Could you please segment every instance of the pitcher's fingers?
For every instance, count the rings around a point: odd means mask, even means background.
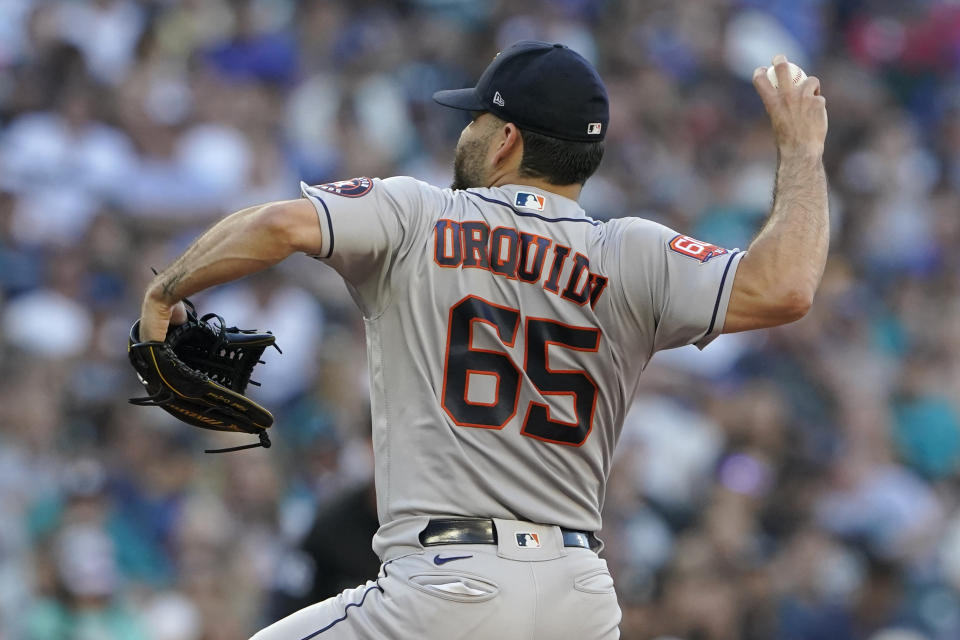
[[[791,87],[793,84],[790,76],[789,65],[786,56],[782,54],[777,54],[773,59],[773,64],[778,81],[779,87],[786,89],[787,87]]]
[[[170,320],[170,325],[179,325],[185,323],[188,319],[186,310],[183,302],[182,301],[175,304],[172,309]]]
[[[152,341],[162,342],[166,336],[168,325],[165,318],[149,317],[141,317],[138,337],[141,342]]]
[[[757,91],[765,105],[769,105],[772,101],[776,99],[777,91],[773,86],[768,77],[766,67],[759,67],[754,70],[752,81]]]
[[[800,88],[802,95],[810,96],[809,95],[817,96],[821,95],[821,91],[820,82],[818,78],[814,76],[808,76],[802,83]]]

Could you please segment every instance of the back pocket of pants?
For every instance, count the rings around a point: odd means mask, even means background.
[[[609,594],[615,592],[614,583],[613,579],[608,570],[604,569],[596,569],[591,571],[576,578],[574,582],[574,588],[582,592],[594,594]]]
[[[460,573],[441,573],[422,573],[411,575],[406,582],[412,587],[427,594],[444,599],[459,602],[484,602],[496,596],[499,592],[499,588],[496,584],[478,576]]]

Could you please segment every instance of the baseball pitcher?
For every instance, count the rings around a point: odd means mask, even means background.
[[[256,635],[255,640],[496,638],[502,640],[610,639],[619,637],[620,612],[612,578],[598,552],[605,484],[624,417],[646,364],[656,351],[693,343],[702,349],[720,334],[774,326],[800,319],[810,307],[824,267],[828,243],[827,187],[821,159],[827,127],[826,105],[814,76],[794,87],[783,55],[773,59],[780,89],[758,68],[753,81],[771,119],[780,155],[771,217],[746,251],[721,248],[640,218],[595,221],[577,204],[582,185],[599,166],[609,123],[607,94],[599,75],[585,59],[563,45],[523,41],[498,54],[473,88],[438,92],[435,101],[473,115],[457,143],[454,185],[445,190],[408,177],[360,178],[302,188],[302,199],[258,206],[230,215],[204,234],[148,287],[142,306],[139,339],[163,341],[170,323],[183,321],[182,298],[272,265],[299,251],[330,265],[343,277],[365,320],[371,386],[379,528],[372,545],[383,562],[379,577],[276,622]]]

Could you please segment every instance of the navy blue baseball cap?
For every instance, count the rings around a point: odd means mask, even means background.
[[[438,91],[432,96],[439,104],[463,110],[489,112],[506,121],[514,123],[522,129],[565,140],[590,142],[604,140],[609,120],[609,104],[605,87],[597,72],[587,60],[564,45],[533,41],[521,41],[500,52],[485,70],[474,88]]]

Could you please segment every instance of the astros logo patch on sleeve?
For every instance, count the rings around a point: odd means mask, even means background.
[[[669,244],[670,249],[676,252],[704,263],[710,259],[728,253],[727,249],[715,245],[700,241],[689,236],[683,235],[678,235],[671,240]]]
[[[316,188],[340,196],[353,198],[360,197],[368,193],[373,187],[373,183],[371,179],[366,177],[359,177],[359,178],[317,185]]]

